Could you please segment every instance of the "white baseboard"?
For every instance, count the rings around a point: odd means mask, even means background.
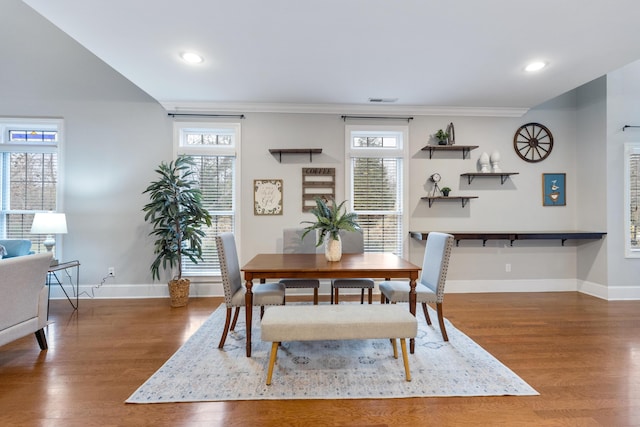
[[[451,293],[482,293],[505,292],[551,292],[576,291],[607,300],[640,300],[640,286],[627,287],[623,286],[608,287],[601,284],[574,279],[534,280],[453,280],[447,281],[446,292]],[[164,283],[152,284],[105,284],[101,286],[93,285],[80,285],[79,299],[86,299],[168,298],[168,286]],[[190,290],[190,297],[222,297],[224,292],[221,282],[192,282]],[[59,286],[53,285],[51,289],[51,299],[62,299],[66,298]],[[309,290],[290,289],[288,293],[298,295],[312,295]],[[329,283],[322,281],[320,290],[321,294],[329,294]],[[75,298],[74,290],[65,284],[65,288],[71,298]],[[345,294],[357,294],[359,290],[344,290]],[[374,293],[379,294],[376,286]]]

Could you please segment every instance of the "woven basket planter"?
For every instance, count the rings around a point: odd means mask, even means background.
[[[185,278],[176,280],[172,280],[168,283],[170,298],[170,303],[171,307],[182,307],[187,305],[189,297],[190,280]]]

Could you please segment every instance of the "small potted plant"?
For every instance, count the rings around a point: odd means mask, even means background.
[[[356,220],[357,216],[354,212],[347,213],[343,208],[346,201],[344,201],[338,205],[333,199],[330,208],[322,198],[315,198],[316,203],[316,207],[309,211],[316,217],[316,221],[303,221],[302,223],[312,224],[305,228],[302,238],[312,231],[318,230],[318,238],[316,246],[321,246],[326,238],[325,255],[328,261],[339,261],[342,254],[342,247],[339,232],[342,230],[354,232],[362,230]]]
[[[150,267],[153,279],[160,279],[160,269],[170,269],[176,273],[168,283],[172,308],[186,305],[188,300],[190,280],[182,277],[182,260],[184,255],[195,263],[202,259],[202,239],[206,234],[200,227],[211,226],[211,216],[202,204],[202,194],[198,186],[198,182],[192,178],[194,171],[192,170],[193,162],[189,156],[181,155],[174,161],[168,163],[162,162],[156,171],[159,176],[157,180],[152,182],[143,193],[148,193],[151,201],[144,206],[145,220],[151,223],[153,230],[148,234],[155,237],[154,250],[156,257]]]
[[[451,192],[451,188],[447,187],[443,187],[441,190],[441,192],[444,197],[448,197],[450,192]]]
[[[438,141],[439,145],[447,145],[448,143],[449,134],[441,129],[439,130],[438,130],[434,136]]]

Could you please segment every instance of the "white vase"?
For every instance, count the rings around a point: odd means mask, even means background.
[[[497,151],[495,151],[491,154],[490,159],[492,170],[492,172],[497,173],[501,172],[501,169],[499,164],[500,162],[500,153]]]
[[[480,172],[485,173],[489,172],[489,166],[490,160],[489,156],[486,152],[482,152],[480,156],[479,161],[480,168]]]
[[[325,245],[325,256],[327,260],[331,262],[340,261],[342,254],[342,246],[340,236],[336,239],[335,239],[328,235]]]

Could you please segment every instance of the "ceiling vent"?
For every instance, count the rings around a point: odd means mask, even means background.
[[[369,98],[369,102],[374,103],[393,103],[398,101],[398,98]]]

